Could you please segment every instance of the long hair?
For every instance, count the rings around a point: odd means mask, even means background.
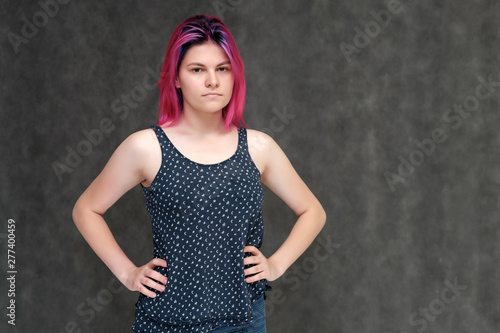
[[[230,129],[231,124],[239,128],[246,125],[242,116],[244,107],[246,87],[244,76],[244,65],[232,35],[224,23],[218,17],[207,15],[197,15],[185,19],[174,31],[168,43],[166,54],[163,64],[160,78],[157,84],[160,90],[160,97],[158,121],[158,125],[166,124],[168,126],[174,125],[178,120],[183,109],[183,101],[182,92],[175,87],[175,80],[178,76],[180,64],[187,51],[191,46],[211,41],[216,43],[223,49],[230,61],[234,78],[232,96],[227,106],[222,109],[222,114],[226,129]]]

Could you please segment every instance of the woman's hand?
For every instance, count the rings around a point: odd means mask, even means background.
[[[260,280],[265,279],[269,281],[273,281],[280,277],[284,272],[281,272],[277,264],[273,262],[271,258],[267,258],[254,246],[244,246],[244,252],[252,253],[252,256],[244,258],[244,265],[255,265],[251,267],[244,270],[245,276],[256,274],[252,276],[245,279],[246,283],[251,283]]]
[[[148,263],[143,266],[139,267],[134,267],[129,271],[124,284],[129,290],[134,291],[138,291],[147,296],[152,298],[156,298],[156,293],[146,288],[146,286],[158,291],[162,292],[165,290],[165,286],[167,282],[167,277],[166,277],[153,269],[158,266],[167,267],[167,264],[165,260],[159,258],[155,258]]]

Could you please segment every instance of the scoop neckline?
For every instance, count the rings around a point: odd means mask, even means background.
[[[162,127],[158,125],[156,125],[163,134],[164,138],[165,137],[172,147],[177,154],[186,160],[196,165],[198,165],[204,167],[216,166],[227,162],[235,157],[240,149],[242,138],[241,132],[242,128],[237,128],[238,137],[238,141],[236,149],[232,155],[224,160],[219,162],[206,164],[198,162],[195,161],[187,157],[178,149],[177,148],[169,138]]]

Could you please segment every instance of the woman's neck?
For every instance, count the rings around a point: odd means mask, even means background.
[[[227,132],[222,115],[222,111],[217,112],[213,113],[198,113],[186,112],[183,110],[180,115],[179,119],[176,126],[184,132],[201,135],[219,134]]]

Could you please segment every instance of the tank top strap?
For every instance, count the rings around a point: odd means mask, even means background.
[[[248,147],[247,136],[247,132],[245,127],[242,127],[238,129],[238,148],[239,152],[244,154],[248,153]]]
[[[164,132],[160,126],[158,125],[154,125],[149,127],[154,130],[159,142],[163,145],[162,146],[168,143],[167,138]]]
[[[247,129],[244,127],[240,127],[242,128],[238,129],[239,135],[239,143],[238,148],[240,156],[242,157],[253,166],[254,166],[253,160],[250,155],[248,141]]]

